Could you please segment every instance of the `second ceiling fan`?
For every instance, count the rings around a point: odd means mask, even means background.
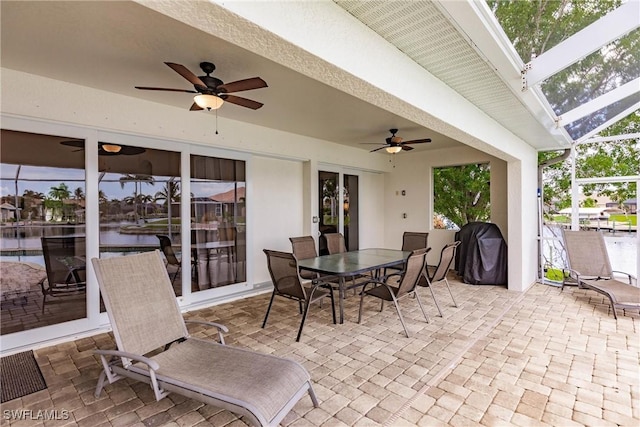
[[[415,144],[427,143],[432,142],[430,138],[412,140],[408,141],[403,141],[402,137],[396,136],[398,129],[390,129],[391,136],[385,139],[386,144],[378,148],[372,150],[369,152],[375,152],[384,149],[391,154],[395,154],[403,150],[406,151],[413,150],[413,148],[408,145]],[[367,144],[373,144],[372,142]]]
[[[267,83],[259,77],[250,78],[227,83],[215,77],[209,76],[216,68],[214,64],[209,62],[203,62],[199,64],[206,76],[197,76],[183,65],[169,62],[164,63],[194,85],[194,90],[136,86],[135,89],[147,90],[181,92],[199,94],[194,97],[194,102],[190,108],[191,111],[204,110],[211,110],[220,108],[224,101],[255,110],[260,108],[264,105],[259,102],[230,94],[237,92],[267,87]]]

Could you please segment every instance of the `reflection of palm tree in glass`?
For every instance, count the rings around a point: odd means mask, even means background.
[[[83,200],[85,199],[85,195],[83,189],[79,187],[74,190],[73,196],[75,200]]]
[[[146,222],[148,221],[146,219],[148,215],[148,205],[154,201],[154,197],[150,195],[140,194],[139,199],[143,207],[143,221]]]
[[[45,194],[28,189],[23,192],[24,211],[29,219],[38,218],[36,219],[41,219],[42,216],[41,203],[45,198]]]
[[[141,183],[145,183],[149,185],[153,185],[155,181],[153,177],[149,175],[126,174],[122,176],[119,180],[122,189],[127,182],[134,182],[134,192],[132,198],[126,198],[123,200],[127,203],[127,199],[130,199],[134,207],[134,217],[136,224],[139,220],[138,215],[138,209],[137,205],[139,198],[138,196],[140,192],[139,189],[139,185],[141,188]]]
[[[65,183],[60,183],[57,187],[55,186],[50,188],[49,194],[48,206],[46,207],[51,207],[53,216],[55,217],[57,213],[58,214],[64,215],[63,208],[63,200],[70,198],[71,193],[68,187]]]
[[[179,183],[174,181],[168,181],[163,189],[155,193],[154,200],[155,202],[160,201],[164,201],[164,205],[168,208],[169,204],[176,202],[180,202],[181,196],[180,192]]]
[[[170,237],[172,228],[171,225],[172,221],[171,216],[171,204],[175,202],[175,203],[179,203],[181,199],[180,187],[178,182],[173,181],[173,177],[168,181],[167,181],[163,189],[155,193],[154,200],[155,202],[160,201],[164,201],[165,211],[167,215],[168,228]]]

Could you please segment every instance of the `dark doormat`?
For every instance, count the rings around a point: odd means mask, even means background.
[[[0,358],[0,376],[1,402],[3,403],[48,388],[32,351],[28,351]]]

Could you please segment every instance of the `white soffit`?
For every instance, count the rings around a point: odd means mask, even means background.
[[[478,12],[478,5],[468,1],[444,1],[416,0],[384,2],[361,0],[333,0],[341,7],[443,82],[467,99],[503,126],[535,148],[542,150],[570,146],[566,133],[554,131],[555,122],[546,104],[532,91],[516,95],[515,91],[521,91],[521,70],[524,65],[521,60],[516,60],[499,48],[504,42],[500,38],[496,28],[489,28],[486,22],[487,17]]]

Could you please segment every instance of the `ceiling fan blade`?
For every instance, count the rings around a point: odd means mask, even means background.
[[[191,106],[189,110],[192,111],[196,111],[203,110],[203,108],[197,105],[198,104],[194,102]]]
[[[412,144],[427,143],[431,142],[431,139],[429,138],[425,138],[427,139],[420,139],[416,140],[406,141],[402,143],[403,145],[408,144]]]
[[[243,91],[261,88],[268,86],[266,82],[262,79],[258,77],[246,79],[232,82],[220,85],[215,90],[220,91],[228,93]]]
[[[244,98],[232,95],[222,94],[221,98],[228,102],[255,110],[261,108],[264,104],[259,102]]]
[[[178,89],[166,88],[149,87],[145,87],[135,86],[136,89],[145,90],[166,91],[179,92],[194,93],[198,93],[197,91],[191,90]]]
[[[370,152],[374,152],[387,148],[387,146],[384,146],[380,147],[376,149],[370,151]]]
[[[169,62],[164,63],[171,68],[179,74],[190,82],[195,86],[202,86],[205,90],[208,86],[198,77],[185,67],[183,65]]]
[[[413,150],[415,148],[407,146],[405,146],[404,144],[401,146],[402,150],[407,151]]]

